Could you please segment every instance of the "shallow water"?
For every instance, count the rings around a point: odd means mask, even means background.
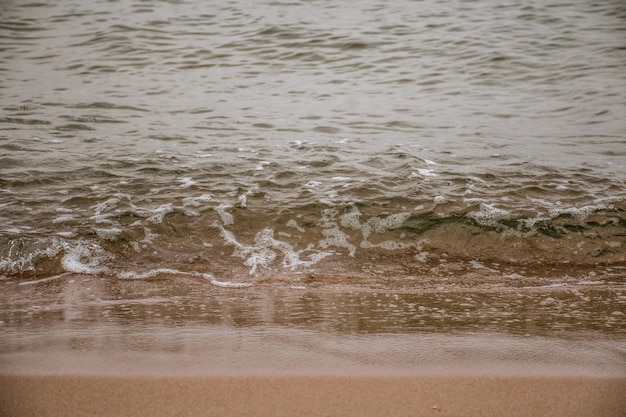
[[[22,285],[4,301],[0,313],[0,373],[42,374],[157,375],[304,374],[483,375],[626,376],[626,351],[623,307],[626,300],[624,293],[610,288],[594,286],[544,289],[528,288],[511,291],[492,291],[471,289],[396,292],[358,288],[278,288],[274,285],[259,285],[245,289],[221,288],[190,277],[151,281],[117,281],[74,274],[45,285]]]
[[[353,284],[393,290],[476,288],[502,289],[529,287],[596,285],[623,291],[626,266],[626,49],[623,45],[626,11],[622,1],[560,3],[424,1],[370,2],[234,2],[137,2],[125,0],[98,4],[62,0],[51,4],[4,0],[0,14],[0,274],[6,286],[50,284],[77,273],[113,281],[194,278],[213,285],[238,289],[272,282],[281,288]]]

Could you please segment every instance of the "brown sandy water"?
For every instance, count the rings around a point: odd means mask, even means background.
[[[127,0],[102,5],[65,0],[49,4],[7,1],[0,11],[0,70],[3,76],[0,104],[0,278],[35,280],[66,273],[107,275],[112,279],[153,276],[165,270],[210,275],[216,280],[252,283],[270,277],[309,273],[331,275],[458,276],[477,269],[480,274],[588,280],[600,275],[623,284],[626,261],[626,168],[625,161],[626,112],[623,35],[626,10],[622,1],[529,4],[512,0],[499,4],[401,0],[390,5],[367,1],[356,8],[342,2],[268,2],[253,8],[246,2],[186,2],[145,4]]]
[[[0,331],[3,336],[0,346],[3,372],[50,373],[104,373],[133,372],[141,374],[304,373],[338,373],[447,374],[462,373],[499,374],[512,372],[533,375],[623,375],[626,370],[624,308],[626,297],[621,287],[591,283],[531,285],[504,289],[490,280],[471,288],[435,279],[421,284],[401,282],[395,289],[379,288],[378,281],[347,284],[315,280],[293,285],[291,281],[266,283],[244,288],[223,287],[203,278],[173,275],[143,280],[111,280],[107,277],[71,275],[51,281],[24,285],[4,281]]]
[[[15,388],[0,391],[17,408],[0,410],[11,415],[78,414],[117,414],[134,399],[147,406],[128,413],[138,415],[155,408],[197,414],[196,404],[213,413],[273,415],[308,415],[393,415],[538,415],[619,415],[625,370],[626,258],[626,89],[625,10],[623,0],[548,2],[364,1],[314,1],[210,2],[84,2],[64,0],[49,3],[8,0],[0,7],[0,384]],[[307,405],[302,411],[275,394],[285,389]],[[432,409],[434,397],[460,406]],[[163,392],[176,392],[179,400],[165,403]],[[420,400],[400,410],[398,398]],[[429,385],[450,395],[437,398]]]

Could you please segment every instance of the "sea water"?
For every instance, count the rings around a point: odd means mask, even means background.
[[[63,305],[74,284],[84,283],[85,300],[123,299],[129,281],[160,282],[159,297],[176,299],[175,281],[187,280],[229,292],[266,286],[297,292],[321,288],[437,294],[455,301],[453,309],[406,300],[398,321],[374,328],[384,332],[404,322],[409,329],[432,328],[435,316],[486,326],[492,321],[479,319],[525,309],[528,304],[510,299],[480,302],[444,295],[456,291],[539,294],[533,308],[543,302],[563,330],[578,320],[585,328],[624,334],[626,252],[626,7],[623,1],[337,1],[113,1],[105,2],[4,0],[0,10],[0,264],[7,322],[25,315],[48,294],[50,304]],[[31,303],[11,311],[16,291]],[[388,305],[373,323],[396,314]],[[107,289],[95,292],[88,279]],[[525,334],[529,328],[517,324],[516,333]],[[523,316],[521,324],[538,318]]]
[[[359,260],[380,252],[392,260],[413,250],[418,257],[407,268],[418,274],[425,260],[437,265],[444,255],[457,261],[495,262],[510,273],[519,273],[517,264],[623,265],[625,260],[626,90],[625,8],[622,2],[428,2],[144,2],[122,1],[91,4],[63,1],[50,4],[10,1],[2,5],[0,205],[0,272],[8,276],[51,275],[69,272],[143,277],[167,269],[216,275],[214,279],[252,281],[261,276],[335,267],[359,274]]]

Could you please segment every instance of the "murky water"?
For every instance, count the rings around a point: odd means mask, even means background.
[[[523,288],[513,291],[462,290],[402,291],[324,288],[278,288],[272,284],[242,289],[223,288],[208,285],[200,279],[184,278],[150,281],[123,281],[74,275],[65,280],[42,285],[22,285],[11,301],[4,300],[0,316],[0,372],[8,373],[197,375],[214,374],[368,374],[419,375],[480,374],[624,376],[626,372],[626,352],[623,308],[626,298],[623,292],[597,285],[574,288],[554,287],[550,289]]]
[[[381,251],[388,258],[416,257],[408,269],[436,273],[446,255],[468,268],[471,262],[515,265],[489,268],[523,275],[523,265],[574,264],[585,273],[625,263],[626,50],[624,44],[626,9],[622,2],[459,2],[455,1],[345,2],[145,2],[121,1],[93,4],[65,1],[48,4],[4,0],[1,13],[1,57],[0,182],[0,272],[8,276],[51,276],[65,272],[146,276],[164,268],[210,274],[225,282],[306,269],[364,274],[357,265]]]
[[[29,345],[44,364],[48,343],[70,358],[77,353],[125,352],[135,338],[157,339],[162,347],[137,348],[144,353],[172,344],[196,352],[209,338],[223,340],[213,350],[228,352],[240,330],[255,352],[270,345],[297,356],[314,345],[329,369],[346,358],[375,364],[382,345],[396,353],[394,367],[417,366],[416,350],[392,350],[393,345],[412,346],[435,361],[449,361],[475,348],[469,360],[475,365],[515,347],[522,368],[529,352],[553,348],[535,363],[567,363],[623,366],[626,301],[626,6],[622,0],[565,2],[386,1],[201,2],[191,1],[32,2],[7,0],[0,2],[0,326],[3,360],[23,366],[31,360],[20,354]],[[455,347],[450,355],[434,358],[432,343]],[[177,345],[177,328],[193,332],[189,344]],[[294,343],[262,338],[275,332],[293,338]],[[575,352],[560,348],[572,341],[588,343]],[[338,354],[316,345],[321,340],[341,347]]]

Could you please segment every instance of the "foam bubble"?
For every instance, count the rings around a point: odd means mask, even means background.
[[[192,207],[196,208],[201,207],[212,200],[212,196],[209,194],[203,194],[197,197],[187,197],[182,199],[183,206],[186,207]]]
[[[561,215],[569,215],[573,218],[577,220],[582,221],[594,213],[598,211],[612,209],[614,205],[608,204],[596,204],[594,205],[589,205],[578,208],[570,207],[572,208],[557,208],[550,210],[550,215],[555,218]]]
[[[378,243],[373,243],[366,240],[363,240],[360,245],[363,248],[380,248],[388,250],[397,250],[406,248],[412,245],[409,243],[398,242],[389,240]]]
[[[160,206],[152,211],[153,214],[148,217],[146,220],[154,224],[158,224],[162,222],[165,216],[166,215],[173,212],[172,204],[168,203],[169,204],[164,204]]]
[[[238,282],[226,281],[219,281],[215,279],[211,279],[210,282],[212,285],[223,288],[246,288],[251,287],[254,285],[251,283]]]
[[[299,226],[296,220],[292,219],[286,223],[287,228],[288,227],[293,228],[300,232],[301,233],[305,233],[305,229],[303,227]]]
[[[62,223],[76,219],[76,216],[75,216],[71,214],[67,214],[57,217],[50,222],[54,224]]]
[[[360,230],[362,226],[361,227],[360,218],[361,214],[357,207],[352,207],[351,211],[342,215],[340,219],[340,222],[343,227],[354,230]]]
[[[389,215],[390,216],[385,217],[372,217],[368,219],[362,227],[363,235],[366,240],[372,232],[379,233],[383,233],[389,230],[395,229],[399,227],[410,217],[410,213],[406,212]]]
[[[221,205],[215,208],[215,209],[221,218],[223,224],[226,225],[230,225],[234,224],[234,218],[231,213],[226,212],[226,208],[230,207],[226,205]]]
[[[264,232],[259,232],[255,237],[255,241],[260,247],[251,246],[242,244],[237,241],[233,233],[223,228],[221,228],[222,235],[225,241],[225,244],[235,246],[234,255],[244,259],[244,265],[250,266],[249,275],[255,274],[259,266],[267,267],[276,257],[276,253],[270,250],[267,245],[263,245],[263,236]]]
[[[468,217],[472,218],[474,220],[480,225],[490,227],[499,227],[499,220],[510,219],[510,213],[505,210],[496,208],[488,204],[481,203],[480,210],[473,212],[468,213]]]
[[[356,253],[356,246],[348,242],[348,236],[340,230],[338,226],[335,224],[328,228],[322,230],[322,234],[323,234],[325,238],[319,241],[319,246],[323,248],[327,248],[331,246],[337,247],[344,248],[348,249],[350,257],[354,257]]]
[[[144,227],[144,237],[140,242],[139,240],[140,243],[149,244],[153,242],[159,235],[153,232],[150,228],[146,227]]]
[[[106,266],[102,265],[102,262],[107,260],[111,257],[99,246],[91,243],[80,242],[74,246],[65,248],[66,253],[61,260],[61,263],[65,271],[84,274],[95,274],[104,272],[107,270]]]
[[[221,227],[221,232],[226,245],[230,245],[235,246],[234,255],[245,260],[243,264],[250,267],[249,274],[253,275],[261,268],[269,268],[272,263],[278,258],[278,252],[283,254],[282,267],[292,269],[301,266],[311,266],[332,253],[328,252],[313,251],[312,247],[308,247],[303,251],[297,251],[288,243],[274,238],[274,230],[267,228],[257,233],[254,239],[254,245],[246,245],[237,241],[233,233]],[[301,260],[301,255],[305,252],[314,252],[308,255],[309,260]]]
[[[178,270],[166,268],[159,268],[140,273],[131,271],[122,272],[118,274],[118,278],[123,279],[136,280],[140,280],[149,279],[162,274],[170,274],[187,275],[187,273],[182,272]]]
[[[197,277],[206,279],[214,286],[225,288],[245,288],[253,286],[253,283],[242,282],[222,281],[215,279],[213,275],[208,273],[179,271],[181,270],[166,268],[160,268],[142,272],[127,271],[118,274],[119,279],[140,280],[150,279],[160,275],[179,275]]]
[[[249,191],[247,191],[238,196],[238,203],[239,207],[244,208],[248,207],[247,206],[247,196],[251,194],[251,192]]]
[[[113,214],[104,214],[104,212],[107,212],[117,207],[121,200],[121,199],[117,197],[113,197],[103,202],[96,204],[94,207],[95,214],[91,217],[98,223],[103,222],[111,222],[107,219]]]

